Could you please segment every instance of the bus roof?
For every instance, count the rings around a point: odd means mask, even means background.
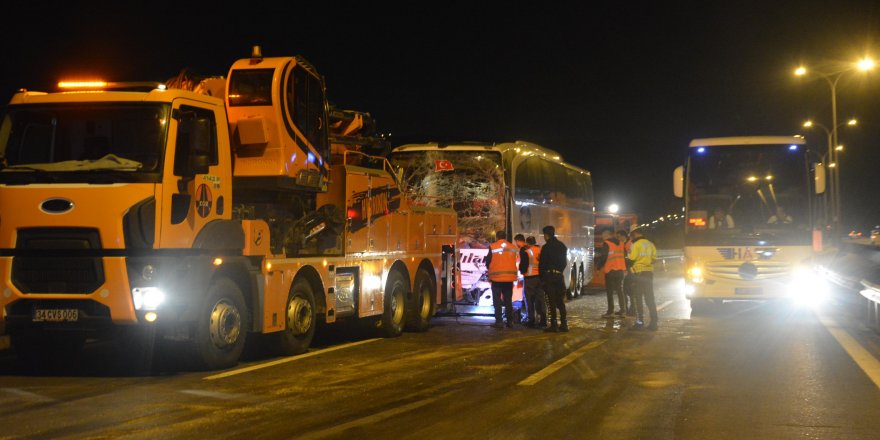
[[[408,144],[396,147],[392,152],[404,152],[438,150],[461,151],[496,151],[500,153],[508,153],[530,155],[538,155],[547,158],[547,160],[557,161],[565,166],[586,174],[590,174],[588,171],[565,161],[559,153],[551,149],[527,141],[517,140],[512,142],[492,143],[467,142],[455,143],[450,143],[430,142],[422,144]]]
[[[733,137],[702,138],[695,139],[690,142],[689,147],[693,148],[713,146],[733,146],[756,145],[773,145],[777,144],[784,145],[802,145],[806,144],[805,138],[798,136],[737,136]]]
[[[428,150],[443,149],[463,151],[468,151],[489,150],[503,152],[517,149],[531,151],[537,154],[541,154],[545,156],[557,158],[557,160],[563,160],[557,151],[525,141],[518,140],[513,142],[491,143],[469,142],[453,143],[431,142],[420,144],[409,144],[396,147],[393,151],[409,151]]]

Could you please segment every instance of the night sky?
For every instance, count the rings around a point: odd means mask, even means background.
[[[203,75],[225,75],[234,60],[248,56],[251,44],[262,44],[265,56],[303,55],[325,76],[330,100],[339,107],[371,112],[383,132],[391,132],[392,145],[430,141],[531,141],[561,152],[568,161],[592,171],[598,207],[614,202],[647,218],[681,209],[671,190],[672,169],[682,161],[690,138],[755,134],[805,134],[815,150],[825,151],[825,133],[799,128],[807,117],[830,126],[830,91],[825,81],[795,78],[791,72],[800,63],[855,60],[869,54],[880,61],[880,2],[834,1],[785,2],[627,2],[534,3],[528,6],[473,6],[477,2],[407,3],[404,7],[376,6],[371,3],[322,2],[324,7],[293,1],[278,7],[261,6],[259,2],[202,2],[189,6],[184,2],[134,2],[60,6],[37,1],[4,3],[0,88],[4,101],[18,89],[47,90],[63,77],[97,77],[113,81],[163,81],[185,67]],[[840,118],[859,117],[859,128],[841,130],[840,138],[846,149],[842,164],[844,222],[864,229],[880,222],[877,172],[880,161],[880,69],[871,74],[850,73],[841,80],[838,96]]]

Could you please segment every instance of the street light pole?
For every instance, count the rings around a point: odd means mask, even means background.
[[[853,70],[869,71],[875,67],[875,63],[870,57],[866,57],[856,63],[840,70],[832,72],[824,72],[816,71],[815,73],[826,81],[830,88],[832,104],[832,123],[830,133],[831,140],[828,153],[831,164],[829,164],[829,180],[831,181],[832,201],[832,227],[836,234],[840,234],[840,225],[842,222],[841,207],[840,176],[840,166],[839,155],[835,150],[834,146],[839,145],[838,128],[837,101],[836,92],[838,83],[840,79],[844,74]],[[802,76],[806,75],[808,70],[802,66],[797,68],[793,73],[797,76]],[[834,167],[830,166],[834,163]]]

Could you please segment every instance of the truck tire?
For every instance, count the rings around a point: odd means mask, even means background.
[[[299,279],[294,284],[289,295],[286,309],[285,322],[285,330],[278,334],[278,349],[282,355],[293,355],[305,353],[313,340],[317,323],[315,300],[311,285],[306,279]]]
[[[402,333],[405,322],[406,314],[406,301],[408,294],[408,283],[403,275],[398,270],[393,270],[389,272],[384,293],[384,311],[380,321],[380,325],[381,333],[386,337],[397,337]]]
[[[406,328],[411,331],[422,332],[427,331],[430,324],[430,320],[433,316],[435,307],[435,298],[436,286],[430,274],[424,269],[419,269],[416,274],[414,285],[414,293],[410,308],[408,307],[409,317]]]
[[[249,316],[241,290],[236,283],[225,277],[213,281],[199,312],[195,334],[195,345],[197,360],[204,368],[211,369],[228,368],[236,364],[243,350],[247,334]]]

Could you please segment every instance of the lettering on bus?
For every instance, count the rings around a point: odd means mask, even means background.
[[[763,247],[753,248],[749,247],[741,248],[728,247],[724,248],[716,248],[725,260],[770,260],[777,253],[778,249],[770,247]]]
[[[350,224],[349,228],[350,232],[356,232],[365,227],[371,222],[379,218],[390,214],[398,210],[400,206],[400,189],[387,186],[379,188],[373,188],[365,191],[357,192],[352,195],[351,203],[346,210]],[[371,213],[368,220],[367,213]]]

